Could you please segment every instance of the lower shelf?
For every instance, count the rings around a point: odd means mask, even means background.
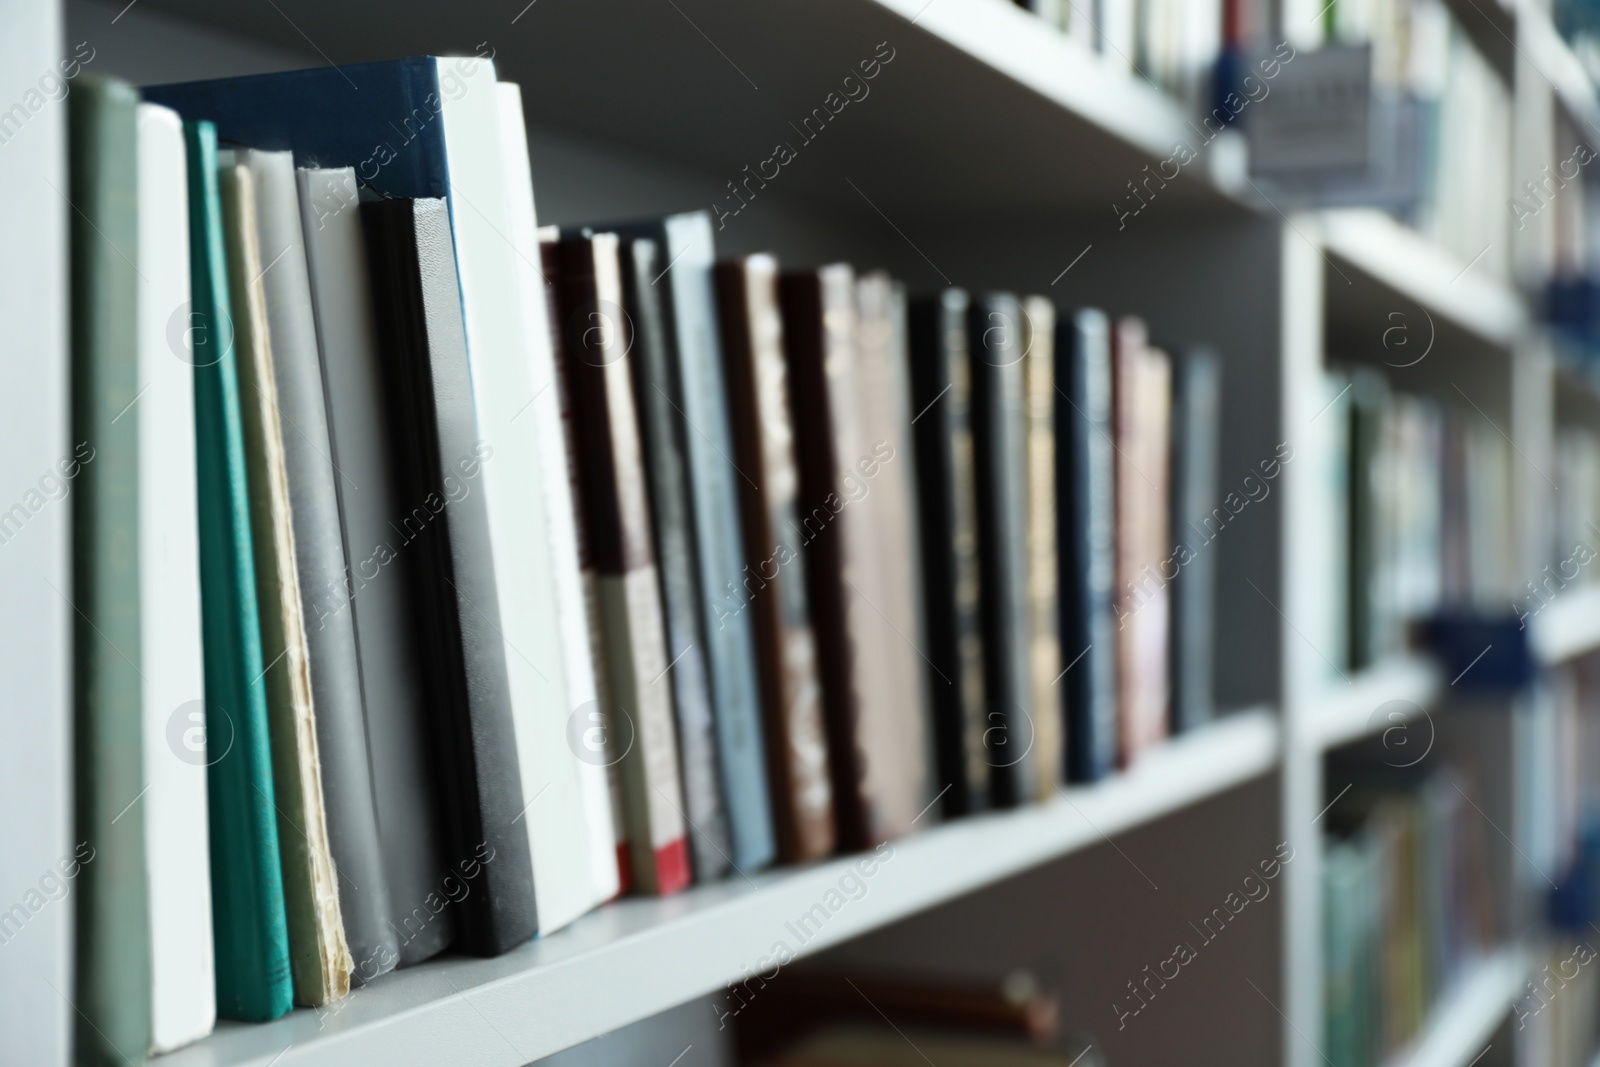
[[[807,955],[1102,840],[1260,776],[1276,766],[1279,753],[1278,719],[1270,710],[1236,713],[1152,751],[1126,772],[1096,786],[1066,789],[1049,804],[955,821],[871,853],[724,880],[668,899],[631,898],[603,907],[569,927],[490,961],[448,957],[389,975],[328,1012],[300,1010],[269,1024],[223,1024],[206,1040],[153,1061],[161,1067],[295,1067],[357,1063],[471,1065],[517,1067],[761,972],[771,976],[784,955]]]
[[[1529,956],[1525,949],[1515,946],[1502,949],[1480,961],[1468,972],[1461,975],[1431,1012],[1425,1029],[1413,1044],[1385,1061],[1384,1067],[1467,1067],[1484,1053],[1493,1035],[1508,1013],[1510,1004],[1521,994],[1530,967]]]

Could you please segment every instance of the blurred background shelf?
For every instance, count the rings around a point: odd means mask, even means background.
[[[1514,1000],[1521,995],[1523,984],[1529,974],[1530,956],[1522,946],[1510,946],[1478,961],[1462,974],[1434,1007],[1422,1033],[1412,1045],[1386,1060],[1382,1067],[1469,1067],[1484,1054]]]
[[[1539,661],[1547,665],[1558,664],[1600,649],[1600,585],[1590,584],[1562,592],[1537,612],[1528,622],[1530,643]]]
[[[1308,747],[1319,752],[1379,733],[1392,726],[1425,713],[1437,700],[1443,688],[1443,680],[1438,666],[1426,656],[1412,654],[1396,657],[1353,675],[1348,683],[1330,682],[1320,694],[1309,701],[1306,712],[1309,725],[1304,734]]]
[[[821,950],[1179,810],[1267,773],[1278,764],[1279,734],[1275,713],[1263,708],[1231,714],[1162,746],[1103,784],[1065,789],[1053,803],[960,820],[895,843],[866,874],[860,865],[874,854],[844,857],[798,870],[772,870],[702,886],[667,899],[628,898],[606,906],[563,930],[492,960],[440,959],[387,976],[377,988],[356,991],[339,1011],[325,1016],[303,1009],[266,1025],[221,1023],[211,1038],[153,1061],[161,1067],[302,1067],[364,1063],[516,1067],[639,1020],[769,968],[774,943],[783,940],[798,957]],[[801,923],[832,889],[846,901],[823,922]]]

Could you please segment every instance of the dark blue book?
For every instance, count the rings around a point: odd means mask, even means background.
[[[1118,746],[1116,627],[1113,605],[1115,573],[1114,522],[1114,468],[1110,331],[1106,315],[1093,309],[1060,320],[1057,348],[1057,381],[1062,387],[1057,406],[1057,472],[1061,522],[1059,533],[1064,680],[1068,693],[1068,779],[1094,782],[1113,768]]]

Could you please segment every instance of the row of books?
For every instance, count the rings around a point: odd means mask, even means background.
[[[1368,366],[1327,371],[1322,384],[1323,405],[1312,426],[1325,461],[1319,498],[1326,537],[1318,541],[1325,609],[1317,613],[1325,630],[1312,638],[1332,674],[1368,666],[1406,644],[1408,623],[1453,610],[1505,618],[1527,593],[1514,575],[1510,444],[1482,413],[1466,405],[1392,390],[1383,374]]]
[[[1330,794],[1352,785],[1342,797],[1331,797],[1322,876],[1322,921],[1325,1019],[1322,1049],[1335,1067],[1359,1067],[1384,1061],[1420,1034],[1431,1007],[1463,967],[1493,945],[1495,936],[1481,819],[1449,766],[1421,776],[1384,767],[1345,771],[1335,757],[1328,776]]]
[[[73,303],[74,562],[77,831],[97,852],[79,876],[77,984],[81,1048],[108,1057],[174,1048],[209,1031],[215,1017],[268,1020],[447,950],[496,956],[627,891],[670,894],[695,881],[858,849],[967,812],[1047,799],[1065,779],[1090,781],[1211,714],[1212,549],[1221,393],[1219,359],[1202,350],[1175,361],[1150,344],[1142,323],[1086,310],[1059,316],[1048,299],[947,290],[913,301],[889,277],[839,264],[784,273],[770,254],[718,262],[706,213],[566,230],[538,227],[519,92],[484,59],[417,59],[144,89],[90,79],[71,96]]]

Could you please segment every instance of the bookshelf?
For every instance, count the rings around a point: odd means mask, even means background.
[[[515,1067],[748,978],[780,937],[803,957],[1101,841],[1266,774],[1275,766],[1278,752],[1277,718],[1268,708],[1242,711],[1174,743],[1102,786],[1066,789],[1054,803],[1021,811],[962,820],[894,844],[893,854],[865,878],[866,892],[843,906],[804,944],[786,928],[821,899],[862,857],[844,857],[797,870],[772,870],[696,888],[667,900],[629,899],[601,909],[568,928],[491,961],[452,959],[397,974],[324,1021],[303,1010],[266,1025],[224,1025],[210,1039],[155,1061],[166,1067],[256,1067],[347,1063],[352,1051],[381,1062],[462,1062],[462,1048],[473,1049],[473,1064]]]
[[[102,51],[92,70],[151,81],[438,52],[495,47],[503,76],[523,84],[543,220],[563,222],[700,207],[833,87],[832,77],[888,39],[899,52],[873,90],[725,235],[729,253],[774,247],[798,262],[846,257],[891,269],[913,285],[1011,286],[1145,316],[1166,336],[1211,338],[1227,352],[1226,405],[1247,415],[1224,429],[1223,471],[1252,466],[1280,440],[1298,442],[1317,411],[1316,379],[1330,348],[1379,344],[1396,311],[1437,346],[1414,380],[1460,383],[1533,461],[1548,455],[1559,408],[1595,418],[1594,387],[1557,371],[1520,287],[1487,277],[1386,216],[1361,210],[1282,215],[1248,189],[1225,141],[1185,171],[1136,231],[1104,242],[1107,200],[1186,132],[1183,112],[1162,94],[1002,0],[829,0],[815,5],[697,2],[686,14],[670,5],[521,4],[397,2],[381,10],[330,2],[220,8],[197,0],[146,0],[119,16],[121,4],[0,2],[0,86],[24,85],[84,30]],[[1453,687],[1427,657],[1403,655],[1330,686],[1304,636],[1319,609],[1299,553],[1315,532],[1317,487],[1309,457],[1286,466],[1280,490],[1220,549],[1218,691],[1238,711],[1155,752],[1115,779],[1036,808],[952,823],[911,839],[802,952],[816,953],[1185,812],[1245,783],[1269,781],[1283,835],[1297,850],[1278,909],[1278,972],[1258,1025],[1275,1029],[1284,1064],[1311,1067],[1320,1026],[1320,832],[1326,752],[1381,731],[1373,712],[1393,700],[1443,718]],[[223,1024],[211,1038],[155,1061],[165,1067],[232,1067],[355,1062],[521,1064],[577,1045],[739,980],[769,948],[774,930],[811,906],[854,860],[842,859],[703,886],[670,900],[625,900],[497,960],[442,959],[392,976],[324,1018],[303,1009],[269,1025]],[[0,553],[0,598],[19,607],[0,621],[0,662],[16,705],[48,712],[18,718],[0,757],[0,804],[32,815],[9,823],[0,887],[28,884],[69,848],[69,607],[60,594],[68,562],[64,508],[46,511]],[[66,451],[65,205],[39,183],[64,187],[64,110],[56,106],[32,119],[25,140],[0,148],[0,186],[40,210],[8,213],[0,250],[0,315],[18,349],[42,358],[0,360],[1,487],[27,484]],[[36,916],[24,942],[0,952],[0,1033],[40,1035],[30,1062],[65,1062],[70,1005],[69,907]],[[1469,1067],[1529,971],[1516,939],[1463,974],[1435,1008],[1419,1041],[1385,1067]],[[1600,120],[1594,85],[1538,5],[1509,1],[1494,17],[1513,26],[1517,112],[1559,106],[1582,126]],[[1547,664],[1600,649],[1600,594],[1592,586],[1558,599],[1534,621],[1533,643]],[[1524,470],[1516,479],[1519,554],[1534,560],[1548,489]],[[1102,953],[1090,963],[1119,975],[1133,962]],[[1096,254],[1082,273],[1061,270],[1091,243]]]

